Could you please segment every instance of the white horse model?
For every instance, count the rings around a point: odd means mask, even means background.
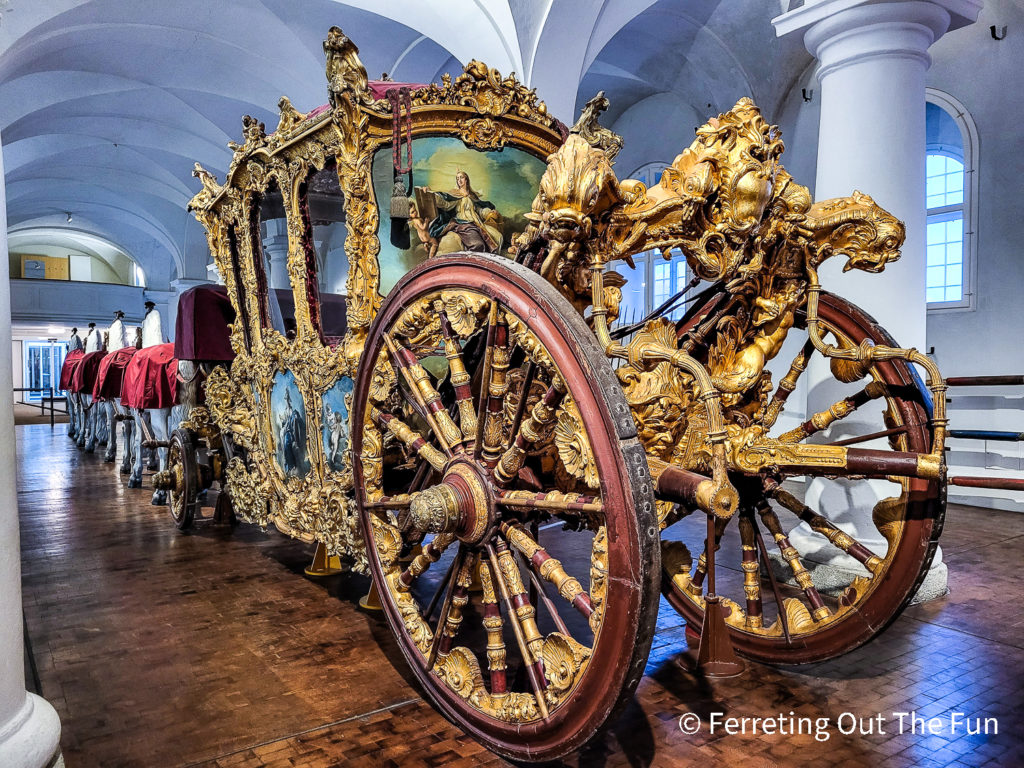
[[[120,470],[122,474],[128,474],[132,468],[135,445],[133,440],[134,420],[129,412],[121,404],[120,395],[105,400],[101,404],[101,413],[106,422],[109,436],[104,459],[108,464],[116,461],[117,445],[117,423],[120,418],[124,440],[125,449]],[[129,330],[123,321],[123,311],[115,313],[115,319],[109,328],[107,348],[108,354],[113,355],[123,349],[134,346],[129,337]]]
[[[80,421],[80,411],[78,407],[78,400],[69,390],[66,395],[66,406],[69,419],[68,426],[68,435],[77,442],[78,433],[81,428]],[[78,335],[77,328],[73,328],[68,344],[67,352],[84,351],[84,344],[80,336]]]
[[[93,452],[99,439],[98,428],[97,409],[92,408],[93,400],[91,391],[83,391],[73,395],[78,399],[77,408],[81,412],[80,421],[81,428],[78,433],[77,444],[87,453]],[[103,351],[103,334],[96,329],[94,323],[90,323],[90,327],[85,342],[85,354]]]
[[[184,416],[182,406],[176,405],[169,408],[133,409],[135,420],[135,441],[134,462],[129,479],[129,487],[138,488],[142,487],[143,442],[145,433],[151,433],[155,441],[165,444],[158,449],[159,460],[158,469],[162,471],[167,469],[168,450],[166,445],[172,431],[176,428]],[[147,302],[147,312],[142,323],[142,348],[144,349],[164,343],[160,312]],[[163,490],[155,490],[151,501],[152,505],[162,505],[167,503],[167,492]]]

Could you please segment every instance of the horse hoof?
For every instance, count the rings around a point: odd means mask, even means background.
[[[84,452],[87,453],[94,453],[95,449],[95,446],[90,445],[86,445],[85,447],[84,445]]]
[[[120,474],[125,475],[126,475],[130,474],[131,470],[131,468],[126,466],[121,466],[120,469]]]
[[[162,506],[167,504],[166,496],[166,492],[162,491],[155,491],[151,501],[151,505],[156,506]]]
[[[108,451],[104,455],[104,463],[114,463],[116,460],[116,454]]]
[[[142,488],[142,483],[141,479],[137,479],[133,477],[128,480],[128,488]]]

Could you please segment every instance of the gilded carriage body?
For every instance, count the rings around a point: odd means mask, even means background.
[[[943,513],[944,383],[930,359],[899,346],[863,312],[821,289],[816,270],[827,257],[846,258],[846,267],[876,272],[898,257],[904,227],[866,195],[816,202],[781,166],[782,139],[747,98],[705,125],[654,186],[617,178],[611,163],[623,141],[596,122],[606,103],[599,94],[570,131],[551,116],[532,90],[474,60],[460,76],[429,85],[369,81],[352,42],[334,27],[325,43],[329,104],[303,114],[282,97],[279,124],[271,133],[249,116],[223,185],[196,164],[203,188],[192,201],[234,310],[231,367],[214,367],[205,383],[205,405],[192,409],[168,484],[177,523],[190,523],[196,485],[221,480],[240,518],[312,542],[371,576],[406,660],[440,709],[492,749],[517,759],[550,760],[582,745],[611,717],[639,681],[652,639],[660,589],[693,626],[720,627],[742,653],[758,660],[795,663],[828,658],[870,640],[905,606],[934,551]],[[672,319],[666,306],[631,326],[617,323],[623,278],[614,268],[641,252],[682,250],[699,290]],[[785,481],[798,477],[889,483],[869,511],[882,546],[873,550],[793,494]],[[799,521],[862,568],[857,578],[831,594],[817,586],[784,527]],[[802,374],[814,365],[851,390],[798,427],[779,434],[779,417]],[[877,432],[827,444],[812,439],[860,409],[877,420]],[[715,581],[715,552],[732,540],[737,566]],[[185,455],[198,437],[212,458],[201,468]],[[771,363],[800,335],[791,364],[773,375]]]

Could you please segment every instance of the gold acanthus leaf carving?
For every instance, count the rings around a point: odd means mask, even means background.
[[[467,338],[476,332],[481,322],[485,317],[490,306],[490,300],[485,296],[481,294],[458,291],[442,291],[441,296],[446,314],[455,334],[462,338]]]
[[[471,118],[459,124],[460,138],[467,143],[483,149],[499,149],[504,146],[510,137],[510,132],[505,126],[489,117]]]
[[[567,472],[574,477],[581,480],[590,488],[597,489],[600,485],[595,458],[577,406],[573,401],[567,400],[559,411],[554,432],[554,437],[560,458]]]
[[[465,66],[464,71],[453,80],[446,72],[440,84],[432,84],[412,93],[412,106],[425,105],[448,104],[467,106],[476,110],[479,114],[495,118],[513,116],[551,128],[556,126],[556,120],[549,115],[545,104],[539,100],[534,89],[530,89],[521,84],[513,73],[504,78],[498,70],[476,60],[472,60]]]

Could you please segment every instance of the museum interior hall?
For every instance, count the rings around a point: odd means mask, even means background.
[[[0,244],[10,268],[0,287],[0,331],[12,349],[0,361],[0,634],[0,768],[328,768],[334,766],[709,766],[847,768],[1024,766],[1024,576],[1024,218],[1016,208],[1024,177],[1024,1],[1001,0],[0,0]]]

